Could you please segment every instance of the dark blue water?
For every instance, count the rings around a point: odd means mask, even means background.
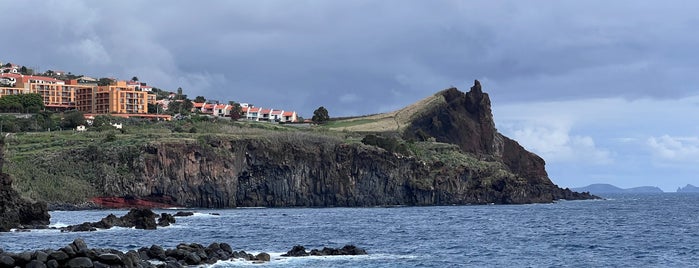
[[[91,247],[104,247],[128,250],[156,244],[171,248],[178,244],[195,242],[207,245],[213,242],[227,242],[235,249],[255,253],[264,251],[272,254],[273,261],[263,266],[292,267],[312,266],[331,267],[450,267],[456,266],[575,267],[683,267],[699,265],[699,194],[667,194],[612,195],[607,201],[564,201],[552,204],[479,206],[372,208],[269,209],[199,210],[195,216],[182,218],[173,226],[151,231],[119,228],[88,233],[62,233],[52,230],[0,234],[0,247],[8,251],[19,251],[49,248],[57,249],[80,237]],[[296,259],[278,257],[298,243],[308,248],[340,247],[346,244],[354,244],[367,250],[370,255],[354,257],[311,257]],[[98,220],[110,213],[122,216],[126,211],[107,211],[52,212],[52,224],[58,226]],[[219,263],[215,266],[254,265],[243,261]],[[220,213],[216,217],[208,213]]]

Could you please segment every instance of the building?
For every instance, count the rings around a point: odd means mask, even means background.
[[[148,113],[148,104],[151,100],[154,104],[153,97],[148,96],[148,92],[138,90],[134,87],[129,87],[125,81],[119,81],[106,86],[80,87],[76,94],[77,109],[83,112],[93,114],[144,114]]]

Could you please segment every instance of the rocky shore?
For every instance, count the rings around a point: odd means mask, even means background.
[[[91,248],[81,239],[77,239],[62,248],[54,250],[44,250],[28,251],[19,253],[3,252],[0,248],[0,268],[9,267],[46,267],[50,268],[63,267],[75,268],[84,267],[137,267],[141,268],[158,267],[174,267],[195,266],[213,264],[219,261],[238,261],[267,262],[271,261],[271,256],[267,253],[251,254],[244,251],[234,251],[228,243],[213,243],[206,247],[197,243],[185,244],[180,244],[174,248],[166,249],[160,246],[155,245],[125,252],[114,249]],[[303,246],[295,246],[282,257],[322,256],[327,255],[366,255],[366,251],[351,245],[347,245],[341,248],[325,248],[321,250],[314,249],[308,254]]]

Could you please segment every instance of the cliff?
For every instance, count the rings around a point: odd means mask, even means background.
[[[434,107],[430,107],[412,119],[412,123],[403,131],[404,138],[413,139],[425,139],[425,137],[434,137],[436,141],[458,145],[464,152],[476,154],[481,157],[491,157],[500,160],[514,173],[535,183],[551,183],[545,170],[545,161],[538,156],[526,150],[515,141],[497,132],[491,110],[491,104],[488,94],[483,92],[480,82],[476,80],[474,85],[468,93],[464,93],[453,87],[436,94],[445,100]]]
[[[0,172],[0,232],[5,232],[15,228],[31,227],[43,225],[48,225],[50,217],[48,211],[46,203],[42,202],[33,203],[22,198],[19,193],[12,188],[12,177],[5,173]],[[4,159],[4,155],[3,151],[4,145],[4,141],[0,139],[0,171],[2,170]]]
[[[467,94],[452,88],[438,93],[412,106],[393,113],[352,121],[352,131],[312,130],[256,131],[239,134],[230,128],[218,133],[188,134],[190,138],[177,138],[144,134],[138,137],[150,140],[125,146],[119,140],[128,136],[118,136],[115,141],[101,142],[83,138],[81,142],[91,143],[70,149],[56,148],[40,154],[19,156],[13,170],[26,181],[39,183],[38,177],[49,178],[43,180],[65,180],[71,189],[81,189],[85,199],[94,198],[98,201],[113,202],[115,197],[124,197],[128,200],[145,200],[173,206],[224,208],[246,206],[284,207],[295,206],[313,207],[344,206],[433,205],[470,204],[513,204],[549,202],[559,199],[589,199],[595,197],[556,187],[547,176],[542,159],[496,131],[491,112],[489,98],[477,82]],[[31,165],[32,174],[22,173],[29,166],[20,163],[29,159],[43,165]],[[34,197],[65,196],[52,193],[34,193]],[[380,131],[362,131],[367,125]],[[75,144],[79,142],[71,141],[60,144]],[[357,122],[367,122],[361,127]]]
[[[316,207],[342,206],[431,205],[472,204],[514,204],[538,202],[551,202],[557,199],[580,199],[586,196],[560,189],[551,184],[534,184],[507,171],[497,162],[482,162],[468,157],[475,164],[453,166],[440,161],[426,162],[413,157],[406,157],[377,147],[343,141],[314,134],[292,133],[279,133],[259,138],[230,138],[209,136],[203,141],[152,143],[140,148],[140,153],[126,159],[122,150],[103,151],[93,177],[88,178],[101,194],[111,196],[126,196],[152,200],[161,200],[174,206],[225,208],[230,207],[286,207],[293,206]]]

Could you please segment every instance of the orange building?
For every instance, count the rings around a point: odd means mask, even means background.
[[[100,86],[88,88],[81,88],[76,90],[76,108],[83,112],[93,114],[144,114],[148,113],[148,105],[150,98],[148,92],[141,91],[127,85],[126,81],[119,81],[107,86]]]

